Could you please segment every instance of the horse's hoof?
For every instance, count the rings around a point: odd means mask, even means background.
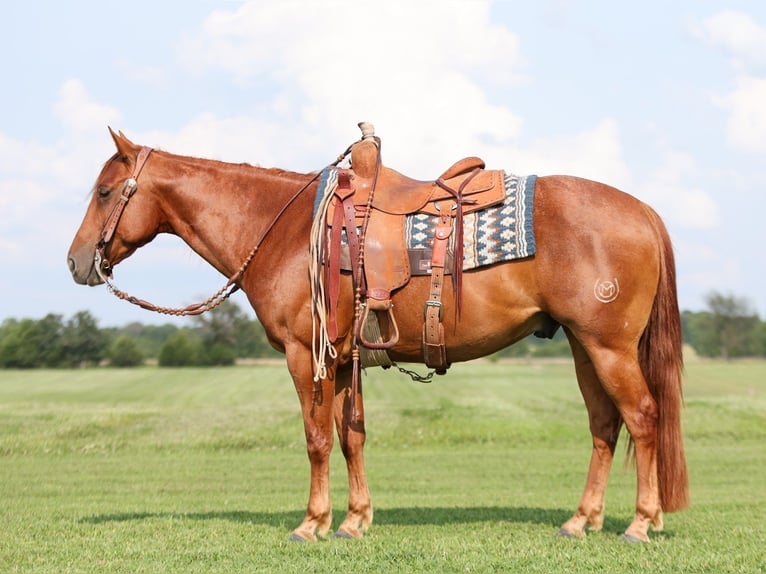
[[[346,539],[352,540],[356,538],[351,534],[343,530],[338,530],[334,533],[333,538]]]
[[[621,537],[621,541],[633,544],[640,543],[644,543],[648,542],[648,540],[644,540],[640,538],[627,533],[626,533]]]
[[[291,542],[306,542],[307,540],[296,533],[294,532],[292,533],[291,533],[288,539]]]
[[[557,537],[564,538],[573,539],[578,538],[578,536],[562,527],[563,528],[560,528],[556,535]]]

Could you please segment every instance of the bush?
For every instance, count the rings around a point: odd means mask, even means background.
[[[162,347],[159,354],[159,365],[165,367],[175,367],[194,366],[199,364],[199,346],[192,343],[187,335],[184,331],[178,331],[169,337]]]
[[[216,343],[209,345],[202,345],[202,352],[200,355],[200,364],[207,366],[230,366],[235,364],[236,356],[236,352],[233,347],[220,343]]]
[[[132,367],[141,366],[144,362],[144,356],[139,347],[135,339],[127,335],[122,335],[116,339],[110,347],[107,353],[110,365],[117,367]]]
[[[106,331],[99,330],[96,319],[89,311],[79,311],[63,326],[62,339],[62,351],[65,364],[73,367],[92,366],[98,365],[104,356],[110,342]]]
[[[23,319],[19,321],[12,319],[4,321],[0,328],[0,367],[26,368],[47,367],[56,367],[64,362],[61,334],[63,327],[61,316],[50,314],[38,321],[30,319]]]

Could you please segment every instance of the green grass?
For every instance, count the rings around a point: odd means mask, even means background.
[[[666,516],[666,532],[653,534],[651,545],[628,545],[618,539],[634,514],[635,473],[616,464],[611,477],[604,530],[581,540],[557,539],[554,533],[575,509],[585,478],[590,448],[586,414],[569,363],[493,364],[483,362],[459,365],[430,385],[415,384],[395,373],[372,369],[365,378],[368,435],[367,466],[376,519],[368,535],[360,541],[329,540],[314,544],[289,544],[287,535],[302,519],[308,492],[309,471],[297,398],[284,366],[260,366],[223,369],[166,369],[0,372],[0,572],[634,572],[761,572],[766,570],[766,362],[690,363],[686,375],[685,437],[691,477],[692,509]],[[343,519],[347,493],[343,456],[334,451],[332,470],[334,527]]]

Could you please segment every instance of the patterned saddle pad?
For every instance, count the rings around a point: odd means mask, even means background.
[[[505,261],[533,256],[536,248],[533,226],[533,205],[536,176],[519,176],[506,173],[505,178],[506,199],[503,203],[486,209],[465,215],[463,219],[464,247],[463,269],[467,270]],[[406,221],[406,238],[408,250],[430,250],[438,217],[425,214],[408,215]]]
[[[535,254],[536,248],[533,225],[533,206],[536,175],[522,176],[506,173],[504,180],[506,195],[503,203],[486,209],[465,215],[463,219],[464,231],[464,254],[463,269],[467,270],[511,260],[529,257]],[[411,261],[428,261],[438,216],[417,213],[406,216],[405,230],[407,247],[410,252]],[[328,187],[337,185],[336,170],[332,168],[325,171],[320,178],[315,206],[316,210]],[[413,266],[413,275],[419,274],[417,268]]]

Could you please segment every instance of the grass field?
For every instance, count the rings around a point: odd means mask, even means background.
[[[557,539],[555,532],[577,507],[591,450],[586,415],[569,363],[480,363],[455,365],[448,376],[422,386],[394,373],[371,369],[365,380],[368,436],[367,467],[375,508],[375,523],[363,541],[328,540],[313,544],[288,543],[288,534],[302,519],[308,492],[309,472],[297,399],[285,367],[275,365],[212,369],[166,369],[54,371],[0,371],[0,572],[494,572],[761,572],[766,570],[766,362],[694,362],[686,367],[685,437],[691,477],[692,509],[666,516],[666,532],[652,534],[651,545],[629,545],[618,538],[633,516],[635,473],[616,464],[611,477],[604,530],[581,540]],[[336,527],[342,519],[348,495],[341,452],[333,452],[332,487]]]

